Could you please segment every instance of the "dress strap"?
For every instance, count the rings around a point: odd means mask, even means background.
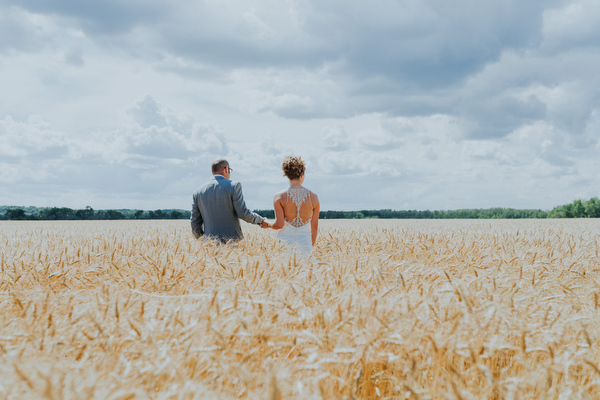
[[[301,187],[296,189],[292,188],[289,188],[286,190],[287,194],[286,205],[291,196],[291,198],[296,207],[296,215],[294,219],[290,222],[293,226],[298,227],[302,226],[311,220],[303,221],[300,216],[300,209],[302,205],[303,205],[307,198],[310,202],[312,208],[312,201],[310,197],[311,192],[307,188]]]

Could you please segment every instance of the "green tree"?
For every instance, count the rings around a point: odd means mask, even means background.
[[[590,199],[583,204],[587,217],[594,218],[600,218],[600,200],[596,197]]]
[[[169,215],[169,219],[184,219],[185,217],[184,213],[182,211],[176,210],[172,210]]]
[[[275,217],[275,215],[274,210],[270,209],[271,210],[261,209],[255,209],[254,212],[266,218],[270,219],[274,219]],[[191,215],[191,211],[190,213],[189,211],[185,214],[189,216],[187,217],[188,219]]]
[[[39,215],[41,219],[46,220],[72,220],[77,219],[76,213],[72,209],[64,207],[61,208],[53,207],[51,208],[47,208],[42,210]]]
[[[22,220],[26,219],[25,211],[22,209],[11,209],[6,211],[6,216],[11,220]]]
[[[151,219],[163,219],[165,218],[165,214],[162,210],[158,209],[160,210],[150,211],[148,212],[150,220]]]
[[[125,219],[125,215],[121,212],[117,210],[107,210],[105,213],[105,219],[112,220],[116,220]]]
[[[582,218],[586,217],[586,211],[584,205],[583,205],[581,200],[577,199],[572,204],[571,210],[573,219],[574,218]]]
[[[86,208],[77,210],[75,213],[78,219],[85,220],[89,220],[93,219],[94,215],[94,210],[90,206],[86,206]]]

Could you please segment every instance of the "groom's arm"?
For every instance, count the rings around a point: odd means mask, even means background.
[[[248,209],[245,202],[242,191],[242,186],[240,182],[234,182],[233,187],[232,200],[235,211],[238,217],[246,222],[253,224],[257,224],[262,225],[264,218]]]
[[[203,219],[197,203],[197,194],[194,194],[193,199],[192,209],[191,216],[191,226],[192,232],[197,239],[201,237],[204,233],[203,226]]]

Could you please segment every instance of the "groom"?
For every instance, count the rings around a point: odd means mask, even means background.
[[[193,234],[197,238],[204,236],[217,239],[224,243],[230,240],[236,241],[242,239],[243,235],[239,221],[240,218],[249,223],[257,224],[264,228],[268,226],[266,220],[261,216],[249,210],[246,205],[243,197],[241,183],[229,180],[232,170],[226,159],[221,158],[212,162],[212,171],[213,177],[206,183],[194,192],[191,219],[191,226]]]

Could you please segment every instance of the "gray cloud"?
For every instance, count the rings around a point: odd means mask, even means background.
[[[473,123],[472,128],[467,135],[472,138],[491,138],[502,137],[508,134],[520,126],[529,124],[542,119],[546,116],[546,105],[538,98],[534,95],[530,95],[523,99],[518,98],[506,95],[502,95],[492,98],[483,99],[478,103],[473,101],[468,104],[468,110],[461,110],[462,115],[467,115],[469,120]]]
[[[482,1],[475,4],[471,2],[448,4],[442,1],[421,1],[365,3],[358,1],[287,3],[276,4],[256,2],[250,5],[243,1],[233,8],[201,2],[184,1],[168,10],[162,2],[78,1],[23,0],[12,4],[39,13],[57,15],[70,18],[92,35],[128,36],[133,28],[140,29],[163,51],[186,58],[231,68],[241,67],[296,66],[315,68],[331,62],[340,62],[341,69],[362,79],[375,76],[384,76],[393,81],[401,81],[410,86],[433,87],[451,84],[475,72],[488,62],[497,59],[503,50],[526,48],[540,41],[544,10],[552,4],[547,1],[509,2]],[[130,36],[120,46],[131,46],[136,39]],[[137,54],[139,47],[130,50]]]
[[[277,2],[233,0],[226,2],[136,0],[130,1],[5,0],[0,7],[0,63],[2,67],[0,105],[1,165],[0,180],[11,183],[9,193],[28,192],[31,183],[45,180],[47,191],[79,193],[67,180],[102,197],[102,187],[110,187],[111,196],[169,196],[161,187],[185,191],[193,168],[204,171],[212,158],[225,155],[240,165],[240,176],[270,188],[281,182],[279,163],[285,154],[296,153],[311,161],[310,179],[323,194],[324,204],[342,204],[331,188],[351,184],[345,193],[353,205],[381,201],[381,206],[420,204],[465,207],[480,202],[491,205],[547,201],[541,207],[571,200],[569,193],[590,193],[583,185],[598,184],[600,97],[598,5],[592,0],[472,1],[418,0],[361,2],[356,0]],[[86,183],[86,176],[98,175],[101,184]],[[344,177],[330,187],[332,177]]]
[[[313,5],[317,12],[312,13],[314,30],[321,33],[320,37],[326,40],[330,37],[336,38],[337,56],[347,60],[347,69],[362,76],[384,75],[395,81],[405,81],[409,87],[421,86],[428,88],[452,84],[474,73],[488,62],[496,60],[505,48],[525,48],[541,40],[542,16],[544,9],[549,6],[548,2],[536,1],[525,3],[519,2],[502,2],[484,1],[476,3],[470,2],[464,4],[435,1],[421,2],[412,1],[400,3],[383,2],[381,8],[375,5],[357,2],[321,2]]]
[[[116,0],[95,1],[91,0],[80,0],[76,1],[62,0],[22,0],[14,1],[8,0],[7,3],[41,14],[49,14],[69,18],[82,28],[93,34],[117,34],[129,31],[137,24],[154,22],[164,15],[165,10],[158,1],[152,1],[130,0],[125,2]]]
[[[535,49],[544,43],[544,32],[555,42],[569,32],[564,28],[546,29],[544,22],[558,24],[556,14],[546,10],[562,1],[501,2],[491,1],[450,5],[442,0],[370,3],[354,1],[283,3],[274,8],[258,1],[251,5],[241,2],[234,8],[199,2],[185,2],[167,12],[163,3],[45,1],[25,0],[14,5],[38,12],[75,19],[92,36],[102,34],[100,41],[104,46],[107,34],[115,38],[107,42],[135,56],[157,61],[156,67],[183,76],[218,77],[214,71],[241,68],[276,68],[296,70],[296,76],[327,67],[327,72],[322,77],[311,75],[311,79],[330,79],[342,104],[331,104],[329,96],[319,92],[319,84],[288,81],[265,92],[257,111],[270,111],[285,118],[299,119],[348,116],[360,113],[383,111],[398,115],[428,115],[442,112],[465,116],[478,125],[477,116],[482,115],[487,127],[479,127],[475,135],[494,137],[504,135],[520,124],[535,120],[542,112],[543,104],[516,99],[511,100],[496,93],[471,102],[460,95],[471,96],[461,88],[464,80],[478,74],[488,65],[497,63],[504,52]],[[576,35],[583,43],[597,32],[590,27]],[[575,121],[564,121],[568,117],[562,116],[559,121],[581,127],[584,116],[572,117]],[[511,106],[511,102],[523,102],[524,107]],[[487,108],[480,100],[487,100]]]
[[[83,50],[81,46],[75,45],[71,45],[67,50],[64,55],[64,59],[66,63],[71,65],[78,66],[84,66]]]
[[[39,51],[42,47],[42,43],[45,39],[45,35],[48,34],[51,27],[43,23],[48,21],[33,21],[32,18],[20,9],[15,7],[7,7],[0,5],[0,54],[8,52],[28,52]]]

